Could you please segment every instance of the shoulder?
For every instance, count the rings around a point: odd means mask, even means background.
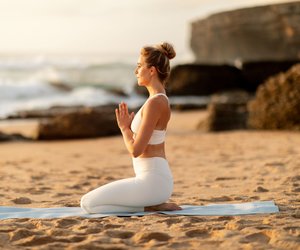
[[[145,109],[150,110],[156,111],[161,110],[165,107],[168,107],[168,99],[164,96],[158,95],[160,96],[156,96],[150,99],[149,100],[145,106]]]

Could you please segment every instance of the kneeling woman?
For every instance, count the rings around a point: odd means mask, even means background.
[[[173,189],[173,177],[166,158],[165,151],[165,138],[167,125],[170,119],[171,113],[168,97],[166,95],[164,85],[170,73],[170,65],[169,60],[175,57],[176,54],[173,47],[168,42],[153,46],[147,46],[142,48],[135,72],[138,81],[138,85],[146,87],[149,93],[149,97],[134,117],[133,113],[129,114],[127,105],[124,103],[119,104],[119,108],[115,111],[118,124],[123,136],[124,141],[128,151],[132,156],[135,177],[119,180],[100,187],[84,195],[81,200],[81,205],[82,209],[89,213],[133,212],[165,210],[180,210],[181,208],[173,203],[165,203],[171,196]]]

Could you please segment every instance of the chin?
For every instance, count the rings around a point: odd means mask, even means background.
[[[138,84],[137,82],[138,86],[146,86],[142,83],[144,82],[138,82]]]

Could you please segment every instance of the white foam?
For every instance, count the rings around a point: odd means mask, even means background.
[[[124,63],[103,63],[85,61],[69,58],[65,59],[57,58],[51,59],[41,56],[32,58],[28,57],[20,58],[15,58],[11,57],[5,58],[0,57],[0,118],[4,118],[11,114],[21,110],[43,109],[58,105],[63,106],[72,106],[76,105],[94,106],[120,102],[120,98],[117,96],[102,89],[116,88],[124,91],[128,94],[132,92],[133,86],[135,81],[134,70],[134,66]]]
[[[33,98],[38,97],[53,95],[59,92],[56,88],[44,82],[32,81],[33,80],[21,81],[17,81],[15,82],[8,79],[0,79],[0,101],[2,102],[7,101],[20,100],[24,100]]]
[[[132,109],[142,105],[146,98],[138,95],[133,92],[134,85],[136,81],[134,73],[134,66],[130,64],[113,62],[107,63],[103,63],[95,62],[91,63],[73,59],[50,59],[42,57],[32,58],[0,58],[0,118],[5,118],[19,111],[39,109],[46,109],[55,106],[98,106],[108,104],[117,104],[123,101],[127,103],[130,109]],[[207,98],[190,96],[188,97],[170,97],[171,104],[198,104],[207,103]],[[112,88],[123,90],[129,97],[121,97],[104,90]]]

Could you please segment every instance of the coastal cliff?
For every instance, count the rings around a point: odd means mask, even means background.
[[[300,60],[300,1],[289,3],[255,7],[241,9],[214,14],[204,19],[198,20],[192,23],[191,40],[191,48],[198,63],[225,64],[238,64],[241,62],[260,61],[264,61],[268,60],[273,61]]]

